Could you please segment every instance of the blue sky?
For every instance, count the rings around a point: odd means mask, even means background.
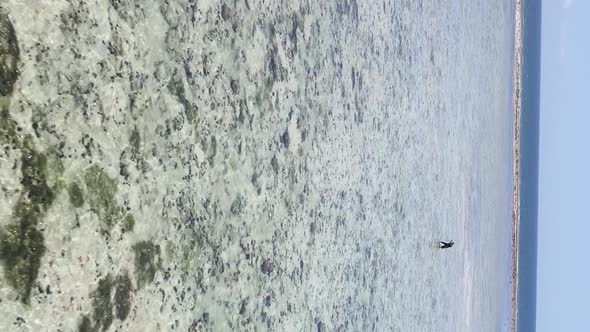
[[[541,103],[539,183],[539,222],[537,300],[537,331],[589,331],[590,321],[590,191],[590,111],[588,99],[590,90],[590,0],[544,0],[543,7],[541,70]]]

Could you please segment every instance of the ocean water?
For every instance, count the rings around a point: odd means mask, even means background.
[[[5,0],[0,3],[1,144],[0,169],[0,330],[217,331],[229,330],[320,331],[491,331],[507,328],[509,309],[509,254],[512,177],[512,83],[514,7],[513,1],[219,1],[55,1]],[[437,250],[438,241],[453,239],[457,244],[449,250]]]
[[[539,146],[540,86],[541,18],[541,2],[529,0],[524,0],[522,13],[522,34],[521,129],[521,158],[520,183],[521,187],[520,198],[520,211],[518,273],[518,331],[535,331],[536,321],[536,287],[537,263],[538,189]]]

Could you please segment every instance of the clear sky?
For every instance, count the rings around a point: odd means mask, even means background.
[[[541,99],[539,183],[539,222],[537,300],[537,331],[589,331],[590,321],[590,166],[590,87],[590,0],[543,0],[541,71]]]

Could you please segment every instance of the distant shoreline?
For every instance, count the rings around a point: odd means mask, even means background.
[[[512,200],[513,204],[512,213],[512,273],[510,278],[512,287],[512,330],[517,332],[518,296],[518,256],[519,234],[520,209],[519,205],[520,187],[519,168],[520,170],[520,131],[521,109],[521,72],[522,50],[521,36],[522,22],[521,12],[522,6],[521,0],[515,0],[515,20],[514,43],[514,53],[515,55],[513,69],[513,128],[513,196]]]

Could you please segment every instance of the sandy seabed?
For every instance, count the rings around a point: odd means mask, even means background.
[[[5,0],[0,3],[0,144],[0,330],[155,331],[287,330],[468,331],[494,326],[501,314],[502,256],[503,240],[496,221],[509,217],[510,209],[496,209],[509,201],[511,124],[506,108],[510,102],[511,32],[497,23],[514,19],[510,2],[448,2],[441,6],[419,1],[368,2],[346,1],[62,1]],[[457,244],[454,251],[437,251],[436,242],[453,238]]]

